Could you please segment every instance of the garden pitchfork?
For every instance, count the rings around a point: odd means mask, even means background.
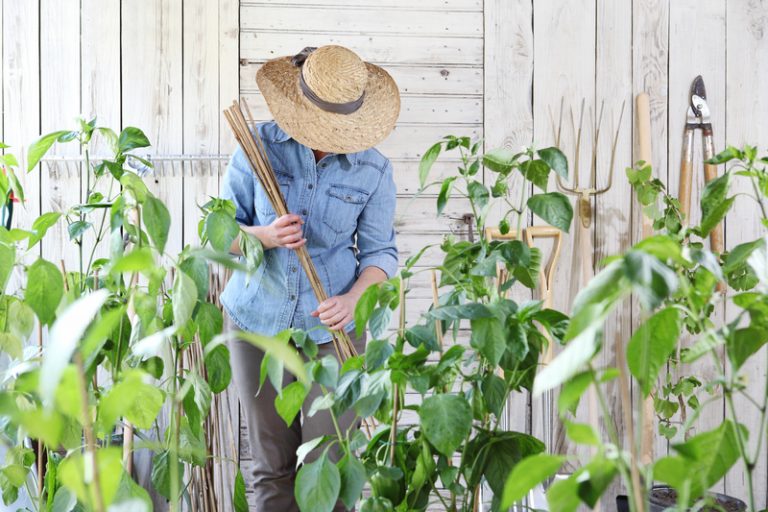
[[[679,190],[679,198],[681,209],[686,222],[690,216],[693,158],[693,138],[695,130],[702,129],[702,145],[705,181],[708,182],[717,177],[717,166],[706,162],[715,156],[712,125],[709,107],[707,103],[706,91],[703,79],[700,74],[692,82],[689,95],[689,103],[683,137]],[[723,228],[721,222],[710,232],[710,247],[712,251],[719,254],[723,252]],[[722,285],[718,289],[722,291]]]

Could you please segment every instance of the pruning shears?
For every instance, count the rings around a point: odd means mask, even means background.
[[[698,75],[692,82],[689,97],[689,103],[683,137],[681,165],[679,188],[679,198],[682,212],[687,220],[690,216],[690,209],[693,161],[693,143],[694,131],[701,129],[705,181],[709,182],[717,177],[717,166],[706,162],[715,156],[712,125],[710,111],[707,101],[706,89],[702,76]],[[721,223],[710,232],[710,244],[712,252],[723,253],[723,228]]]

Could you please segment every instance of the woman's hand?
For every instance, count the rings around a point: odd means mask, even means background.
[[[319,318],[322,323],[332,330],[340,330],[354,318],[354,312],[359,296],[353,293],[348,293],[329,298],[322,302],[318,307],[311,315]]]
[[[249,228],[254,235],[259,238],[263,246],[267,249],[279,247],[284,247],[290,249],[297,249],[306,243],[302,230],[303,221],[300,216],[293,214],[288,214],[280,217],[267,226],[256,226]]]

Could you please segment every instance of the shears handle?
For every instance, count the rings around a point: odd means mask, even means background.
[[[693,138],[695,129],[686,125],[684,130],[682,147],[678,197],[680,202],[682,212],[684,216],[684,222],[688,223],[690,216],[690,208],[692,179],[693,157]]]
[[[705,181],[709,182],[717,177],[717,165],[705,163],[715,156],[714,149],[714,145],[712,129],[711,125],[705,125],[702,130],[703,134],[703,150]],[[713,252],[722,253],[724,249],[723,224],[719,223],[710,233],[710,247]]]

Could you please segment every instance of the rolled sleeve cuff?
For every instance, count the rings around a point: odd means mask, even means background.
[[[396,275],[398,268],[398,261],[396,257],[390,254],[373,254],[360,259],[358,269],[358,276],[362,273],[365,268],[372,267],[376,267],[382,270],[387,276],[387,278],[391,278]]]

